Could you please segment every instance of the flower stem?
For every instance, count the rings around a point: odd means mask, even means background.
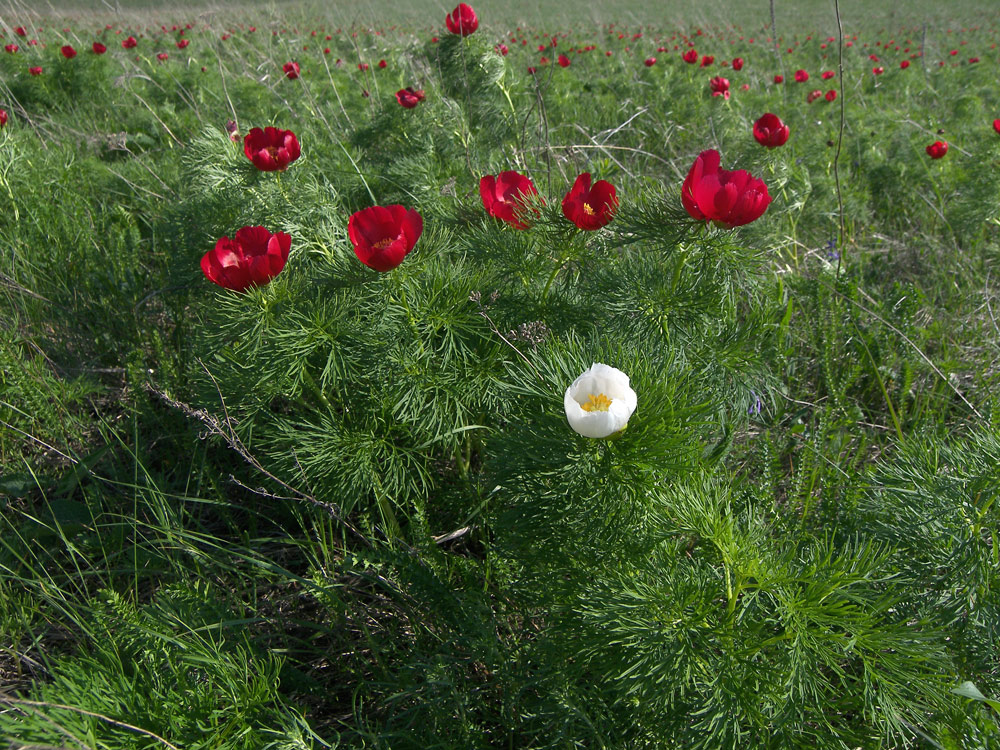
[[[572,255],[572,248],[570,248],[562,255],[548,279],[543,290],[542,296],[543,301],[547,299],[550,288],[559,272]]]

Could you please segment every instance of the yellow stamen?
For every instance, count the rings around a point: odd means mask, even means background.
[[[394,238],[384,238],[373,245],[374,249],[378,250],[382,250],[392,244]]]
[[[583,207],[585,214],[589,216],[594,216],[595,212],[592,207],[588,203],[584,202]]]
[[[581,404],[581,408],[586,412],[598,411],[607,412],[612,402],[604,393],[598,394],[589,394],[588,399],[585,403]]]

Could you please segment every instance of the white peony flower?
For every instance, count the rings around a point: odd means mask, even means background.
[[[564,403],[567,418],[571,427],[582,436],[593,438],[605,438],[624,429],[637,404],[637,396],[629,384],[629,376],[617,369],[601,363],[595,363],[577,378],[565,392]]]

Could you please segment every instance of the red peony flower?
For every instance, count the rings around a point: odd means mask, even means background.
[[[596,230],[606,225],[613,219],[619,204],[614,186],[603,180],[599,180],[591,185],[591,173],[583,173],[578,176],[573,186],[563,199],[562,206],[564,216],[580,229],[587,231]]]
[[[180,39],[176,44],[177,49],[183,49],[190,45],[190,40],[186,39]]]
[[[710,55],[704,55],[701,60],[700,67],[707,67],[713,64],[714,60],[714,56]]]
[[[18,36],[25,37],[27,33],[23,26],[19,26],[14,29],[14,33],[18,35]]]
[[[875,66],[877,67],[873,67],[872,71],[875,76],[880,75],[884,73],[884,67],[880,66]]]
[[[290,163],[300,157],[300,146],[294,133],[289,130],[282,130],[271,126],[264,129],[254,128],[249,131],[244,138],[244,152],[248,159],[261,171],[284,171]]]
[[[219,239],[214,247],[201,258],[201,268],[205,276],[215,284],[234,291],[241,292],[252,286],[264,286],[282,271],[288,258],[291,236],[282,232],[272,233],[262,226],[245,226],[238,230],[233,238],[225,237]]]
[[[777,84],[782,84],[784,80],[783,76],[779,74],[776,74],[773,79],[774,83]]]
[[[496,49],[502,56],[506,56],[508,54],[509,50],[508,46],[504,43],[500,43],[496,48]]]
[[[363,72],[369,70],[370,66],[368,63],[358,63],[358,69]]]
[[[0,108],[0,128],[6,125],[8,121],[8,114],[6,110]]]
[[[564,68],[568,67],[571,63],[570,59],[564,54],[560,54],[557,59],[558,65]]]
[[[682,186],[682,202],[689,215],[700,221],[714,222],[718,226],[729,229],[752,222],[764,213],[771,201],[766,185],[759,179],[742,170],[731,171],[720,169],[720,156],[717,150],[705,150],[697,157]]]
[[[463,36],[467,36],[475,32],[478,27],[478,19],[475,12],[470,6],[465,3],[461,3],[447,16],[445,21],[449,32]]]
[[[727,79],[720,76],[716,76],[709,81],[712,96],[724,96],[728,98],[730,83]]]
[[[134,36],[130,36],[121,42],[121,46],[126,49],[130,49],[137,46],[137,41]]]
[[[76,50],[70,45],[65,45],[60,48],[61,55],[67,59],[73,59],[77,54]]]
[[[824,80],[828,80],[832,78],[836,75],[834,71],[826,71],[821,74],[821,78]]]
[[[37,76],[41,75],[43,71],[42,67],[38,66],[30,67],[28,68],[29,74],[33,76]]]
[[[993,127],[995,131],[999,134],[1000,134],[1000,119],[995,119],[993,122]]]
[[[526,229],[531,225],[525,216],[527,212],[526,201],[529,195],[537,195],[537,190],[529,178],[514,171],[504,171],[496,176],[486,175],[480,179],[480,194],[485,209],[489,215],[504,221],[514,228],[521,230]]]
[[[396,268],[413,248],[421,234],[423,227],[422,217],[416,210],[408,209],[401,205],[375,206],[354,213],[349,219],[348,234],[357,256],[362,263],[380,272],[386,272]]]
[[[395,96],[399,104],[404,108],[411,109],[417,106],[420,102],[424,100],[425,95],[423,90],[415,90],[411,87],[407,87],[396,92]]]
[[[910,61],[908,60],[902,60],[900,63],[900,67],[901,69],[905,69],[909,67],[910,65]]]
[[[168,53],[163,52],[156,54],[156,58],[161,62],[165,62],[169,59],[169,57]]]
[[[809,105],[818,99],[823,97],[823,92],[820,90],[812,90],[807,96],[806,100]]]
[[[16,44],[11,43],[4,46],[5,52],[12,54],[17,53],[20,47]]]
[[[298,62],[286,62],[282,67],[284,74],[285,72],[286,77],[293,80],[299,78],[300,68]]]
[[[782,146],[787,142],[790,132],[788,126],[783,123],[779,117],[771,113],[766,113],[753,124],[753,136],[758,143],[770,149]]]
[[[683,54],[682,58],[686,63],[693,64],[698,61],[698,53],[693,47]]]
[[[933,159],[940,159],[948,152],[948,143],[941,141],[936,141],[932,144],[927,146],[926,149],[927,154]]]
[[[825,97],[826,101],[832,102],[837,99],[838,93],[836,90],[831,89],[826,92]]]
[[[656,64],[656,60],[657,61],[655,57],[649,57],[644,61],[644,65],[647,67],[651,67]]]
[[[739,71],[743,68],[744,64],[744,60],[738,57],[733,59],[731,63],[733,70]]]
[[[808,72],[802,69],[800,69],[795,72],[794,76],[794,80],[799,83],[805,82],[809,80],[809,76]]]
[[[92,45],[92,51],[96,54],[101,55],[106,53],[107,47],[103,43],[99,42],[94,42]]]

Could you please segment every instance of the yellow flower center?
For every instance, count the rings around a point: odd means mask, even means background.
[[[612,402],[604,393],[599,394],[589,394],[588,399],[585,403],[581,404],[581,408],[585,411],[589,412],[598,411],[607,412]]]
[[[391,245],[394,240],[393,238],[385,238],[374,244],[374,249],[378,250],[382,250],[386,248]]]
[[[591,207],[589,203],[584,202],[583,207],[585,214],[589,216],[594,216],[596,211]]]

